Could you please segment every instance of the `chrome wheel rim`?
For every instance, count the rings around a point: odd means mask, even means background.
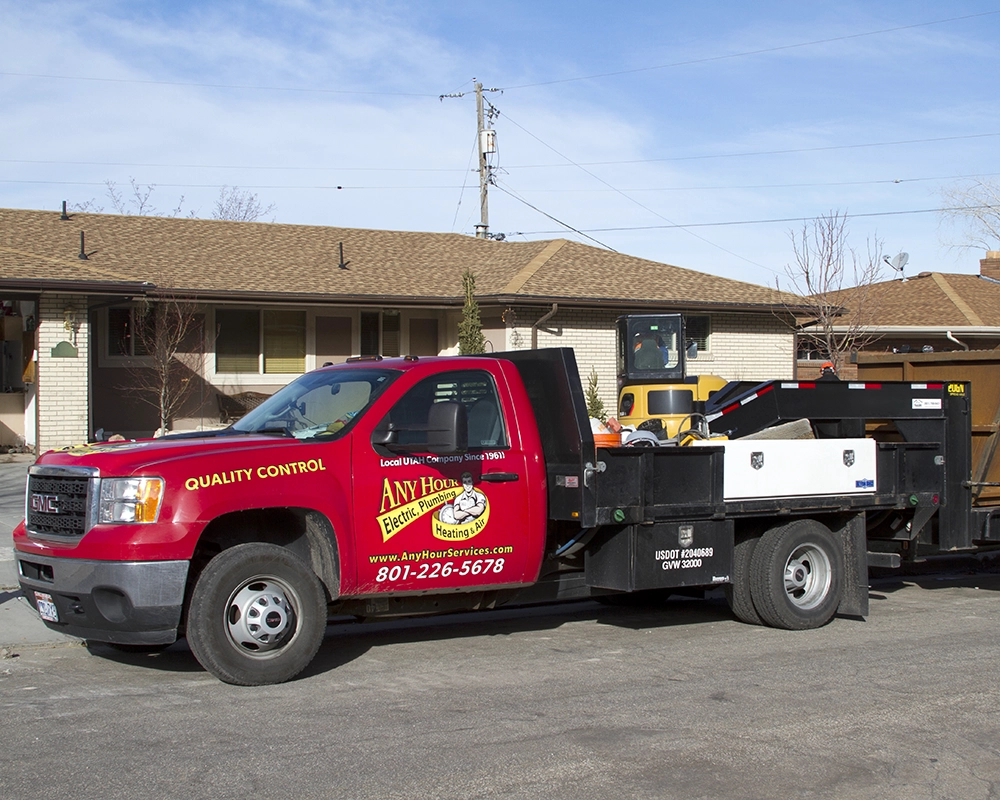
[[[245,582],[230,596],[226,609],[226,629],[230,643],[241,653],[255,657],[267,657],[287,644],[294,637],[297,620],[295,610],[297,599],[289,586],[274,577],[266,576],[257,576]]]
[[[806,610],[814,608],[823,602],[829,591],[832,580],[832,565],[825,551],[813,544],[802,544],[793,551],[786,562],[784,570],[784,588],[789,601],[799,609]]]

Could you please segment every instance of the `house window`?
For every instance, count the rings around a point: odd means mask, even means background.
[[[147,343],[151,341],[151,335],[154,323],[154,315],[133,307],[108,308],[108,320],[107,355],[113,357],[148,356]]]
[[[402,355],[401,326],[401,316],[398,310],[387,310],[382,312],[376,311],[360,311],[360,356],[372,356],[397,357]]]
[[[414,318],[409,321],[409,345],[408,352],[413,355],[422,356],[436,356],[439,352],[438,329],[438,320],[430,318]]]
[[[328,362],[335,363],[342,363],[352,355],[352,321],[350,317],[340,316],[317,316],[315,321],[316,349],[316,362],[318,366]]]
[[[305,369],[306,339],[306,316],[304,311],[270,310],[216,309],[216,373],[247,373],[286,374],[303,373]]]
[[[398,311],[385,311],[382,317],[382,355],[386,357],[397,357],[401,355],[401,338],[400,315]]]
[[[711,332],[709,316],[685,316],[685,335],[688,342],[694,342],[697,346],[698,353],[705,353],[710,352],[710,334]]]
[[[379,338],[379,312],[362,311],[360,314],[360,356],[375,356],[380,355]]]
[[[263,314],[263,358],[265,374],[305,373],[306,339],[306,316],[304,311],[265,310]]]

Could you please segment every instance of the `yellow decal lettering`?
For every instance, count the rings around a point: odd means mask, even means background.
[[[397,503],[392,492],[392,488],[388,479],[384,477],[383,482],[382,500],[380,508],[380,513],[384,513],[388,509],[396,507]]]
[[[489,519],[490,508],[488,504],[481,515],[466,523],[460,524],[448,524],[441,522],[437,512],[432,517],[432,533],[434,537],[447,541],[465,541],[474,537],[484,529]]]
[[[420,498],[396,508],[391,506],[392,510],[381,514],[377,517],[377,521],[382,531],[383,541],[386,541],[414,521],[461,494],[462,486],[453,486]],[[387,491],[391,497],[391,491],[386,478],[383,488],[383,504],[385,501]]]

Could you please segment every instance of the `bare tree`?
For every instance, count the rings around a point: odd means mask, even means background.
[[[275,208],[273,203],[263,207],[257,194],[235,187],[224,186],[221,190],[212,215],[212,219],[248,222],[257,221],[262,217],[272,214]]]
[[[203,371],[204,354],[206,349],[204,319],[195,303],[187,299],[172,296],[154,301],[145,301],[133,310],[132,332],[135,358],[128,369],[131,381],[125,390],[157,409],[161,431],[166,433],[171,427],[176,415],[194,390]]]
[[[138,183],[135,178],[130,177],[131,195],[124,195],[118,188],[116,182],[110,180],[106,181],[107,195],[115,211],[123,215],[152,216],[161,215],[157,208],[151,203],[151,197],[156,187],[152,184],[143,185]],[[162,216],[180,216],[184,199],[182,194],[175,209],[170,214],[162,214]]]
[[[796,262],[786,266],[785,271],[791,290],[802,297],[801,304],[793,310],[798,322],[800,340],[807,342],[826,360],[832,362],[837,373],[848,362],[851,352],[861,349],[879,338],[874,325],[884,291],[882,280],[882,241],[875,237],[867,239],[866,252],[860,253],[848,245],[847,215],[838,211],[827,214],[804,224],[800,232],[790,232]]]
[[[962,247],[983,247],[987,250],[996,250],[1000,244],[1000,183],[996,180],[976,180],[969,183],[959,184],[944,190],[943,195],[945,208],[942,213],[953,222],[966,229],[966,241],[957,246]]]
[[[181,195],[175,207],[168,212],[162,212],[152,203],[152,196],[156,188],[154,184],[141,184],[131,176],[129,182],[130,190],[121,190],[115,181],[105,180],[107,198],[114,212],[123,215],[182,217],[185,196]],[[212,213],[212,219],[238,221],[256,221],[273,213],[276,206],[272,203],[264,207],[257,194],[237,187],[223,186],[220,191]],[[80,212],[102,213],[105,209],[93,198],[82,203],[72,204],[73,210]],[[193,210],[185,215],[191,219],[197,216]]]

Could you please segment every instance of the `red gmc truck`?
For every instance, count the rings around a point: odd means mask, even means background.
[[[950,489],[947,430],[961,424],[962,393],[943,384],[886,384],[876,400],[843,384],[769,383],[723,391],[704,413],[710,425],[692,426],[689,446],[595,448],[573,351],[553,349],[468,357],[361,359],[304,374],[227,429],[120,443],[99,443],[44,453],[28,473],[25,521],[13,532],[20,585],[48,627],[72,635],[125,648],[164,648],[184,635],[196,660],[222,681],[253,686],[289,680],[307,667],[320,646],[330,614],[372,618],[494,608],[500,605],[722,586],[739,620],[789,629],[821,627],[836,614],[867,615],[869,562],[891,567],[917,548],[955,549],[939,540],[934,523]],[[898,406],[901,431],[915,417],[914,436],[878,442],[846,417],[891,417]],[[800,418],[819,408],[816,439],[790,440],[773,433],[789,409]]]

